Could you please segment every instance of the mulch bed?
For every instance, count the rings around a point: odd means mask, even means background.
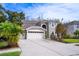
[[[1,48],[0,49],[1,50],[9,49],[14,48],[19,48],[18,44],[14,46],[8,46]]]

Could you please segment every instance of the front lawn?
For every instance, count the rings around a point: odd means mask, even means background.
[[[10,52],[4,53],[0,53],[0,56],[20,56],[21,52],[22,51],[13,51],[15,52]]]
[[[63,41],[67,43],[79,43],[79,39],[64,39]]]

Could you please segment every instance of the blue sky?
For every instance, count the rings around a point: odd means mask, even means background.
[[[65,4],[67,3],[51,3],[53,4],[47,3],[23,3],[19,4],[21,3],[15,3],[17,4],[13,3],[15,4],[7,3],[6,4],[2,4],[5,8],[13,11],[19,11],[17,12],[23,11],[24,12],[26,17],[29,16],[31,18],[36,18],[40,16],[41,16],[46,19],[47,18],[52,18],[50,19],[55,18],[63,19],[61,18],[65,19],[62,21],[66,22],[75,20],[79,20],[79,4],[75,3],[77,4],[73,3],[67,4],[69,3]]]

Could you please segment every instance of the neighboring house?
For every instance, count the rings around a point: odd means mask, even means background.
[[[41,35],[43,35],[43,34],[46,35],[46,32],[48,34],[48,38],[50,38],[50,36],[52,32],[55,34],[55,28],[56,28],[57,23],[59,22],[57,20],[26,20],[23,22],[23,25],[24,27],[27,30],[27,33],[28,35],[27,35],[28,37],[32,35],[34,39],[34,36],[36,35],[38,39],[38,37],[42,38],[42,36]],[[28,34],[29,30],[32,30],[32,31],[30,31],[31,34]],[[38,31],[43,31],[43,32],[38,32]],[[35,34],[35,33],[39,33],[39,34]],[[33,34],[35,35],[33,36]],[[35,31],[37,31],[35,32]],[[28,35],[30,35],[28,36]],[[32,30],[33,29],[33,30]],[[34,31],[34,32],[33,32]],[[41,34],[40,34],[41,33]],[[39,36],[40,35],[40,36]]]
[[[72,35],[73,36],[75,31],[78,30],[79,30],[79,21],[73,21],[71,22],[65,24],[65,25],[67,28],[67,34]]]

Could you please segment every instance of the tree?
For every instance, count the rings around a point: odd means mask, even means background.
[[[74,33],[75,37],[78,38],[79,38],[79,30],[76,30]]]
[[[5,22],[6,18],[7,19],[3,12],[1,10],[0,12],[0,23],[3,22]]]
[[[3,8],[3,7],[0,3],[0,23],[6,21],[4,20],[8,20],[7,19],[5,12],[5,8]]]
[[[23,12],[18,12],[12,11],[5,9],[0,3],[0,23],[3,22],[7,20],[13,23],[15,23],[19,25],[22,25],[22,22],[25,18],[25,16]]]
[[[25,16],[23,12],[18,12],[20,13],[11,11],[8,10],[7,12],[8,16],[8,20],[13,23],[15,23],[21,25],[22,25],[22,22],[25,18]]]
[[[5,9],[0,3],[0,39],[2,37],[7,39],[9,45],[14,45],[18,42],[18,38],[20,37],[18,37],[20,32],[21,32],[22,29],[20,25],[22,25],[22,22],[25,18],[25,16],[23,12],[18,12],[12,11]],[[6,22],[6,20],[7,20],[7,21]]]
[[[62,39],[64,34],[66,33],[66,29],[64,25],[60,23],[56,26],[56,30],[55,30],[59,41],[64,41]]]

